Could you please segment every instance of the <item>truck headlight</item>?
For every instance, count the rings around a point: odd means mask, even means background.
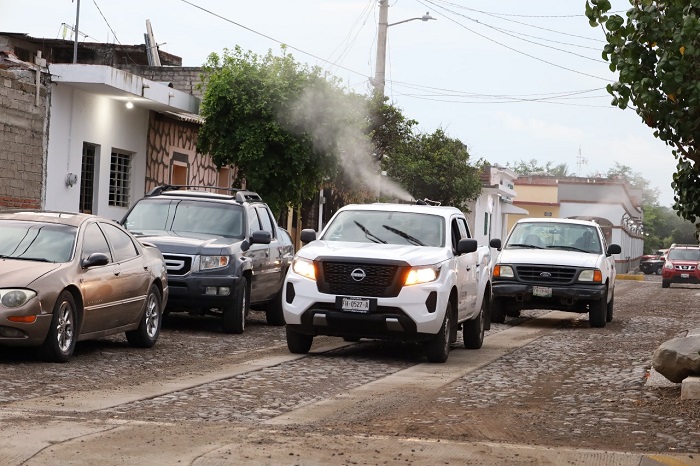
[[[314,281],[316,280],[315,267],[313,261],[300,257],[295,257],[293,260],[292,267],[293,271],[299,275]]]
[[[583,270],[579,275],[578,280],[582,282],[587,282],[602,283],[602,272],[598,269],[589,269],[587,270]]]
[[[429,267],[414,267],[410,269],[406,277],[404,282],[404,286],[414,285],[419,284],[426,283],[434,281],[438,278],[439,274],[439,269],[431,266]]]
[[[227,267],[229,263],[229,256],[200,256],[200,270],[209,270]]]
[[[514,278],[514,272],[512,267],[507,265],[502,265],[498,264],[494,266],[493,273],[493,277],[508,278]]]
[[[664,264],[664,268],[668,269],[673,270],[674,268],[673,264],[671,262],[667,262]]]
[[[0,291],[0,302],[4,307],[9,308],[15,308],[19,307],[23,305],[31,299],[36,296],[36,292],[26,289],[5,289]]]

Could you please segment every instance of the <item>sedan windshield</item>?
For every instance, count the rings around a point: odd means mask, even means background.
[[[409,245],[436,247],[443,247],[445,240],[445,222],[441,216],[410,212],[371,211],[361,210],[347,210],[339,213],[328,227],[321,239],[328,241],[346,241],[355,242]]]
[[[171,231],[178,234],[191,233],[227,237],[244,238],[243,208],[237,205],[183,200],[152,200],[144,199],[137,203],[127,217],[125,224],[126,228],[136,234],[152,234],[164,231]]]
[[[597,230],[594,226],[564,223],[534,222],[522,222],[515,225],[504,248],[558,249],[578,251],[582,252],[600,254],[602,253],[602,245]]]
[[[77,231],[76,227],[65,225],[24,221],[15,221],[1,220],[0,225],[0,258],[6,258],[52,262],[67,262],[71,259]]]

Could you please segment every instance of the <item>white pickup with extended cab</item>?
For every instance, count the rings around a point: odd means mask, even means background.
[[[376,203],[365,205],[348,205],[338,210],[317,238],[315,230],[302,230],[301,241],[307,244],[298,251],[287,274],[283,291],[283,307],[288,347],[292,353],[308,353],[315,335],[339,336],[350,342],[365,338],[423,342],[428,361],[443,362],[448,358],[450,343],[456,341],[459,328],[463,328],[463,341],[466,348],[477,349],[482,346],[485,328],[488,324],[491,293],[490,247],[478,245],[471,235],[466,218],[458,208],[439,206]]]
[[[503,323],[506,316],[517,316],[522,309],[551,309],[589,314],[589,319],[591,327],[603,327],[613,319],[614,293],[616,274],[613,255],[622,252],[618,244],[608,244],[600,226],[592,221],[574,219],[544,218],[526,218],[516,222],[494,263],[492,280],[493,298],[491,316],[492,322]]]

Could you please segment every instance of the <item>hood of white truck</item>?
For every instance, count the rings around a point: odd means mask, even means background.
[[[603,255],[572,251],[552,249],[538,249],[534,248],[530,249],[512,248],[513,249],[502,250],[498,256],[497,263],[510,264],[533,264],[590,268],[599,268]]]
[[[327,241],[316,240],[306,245],[298,251],[297,255],[310,260],[315,260],[319,258],[341,260],[345,259],[398,260],[403,261],[412,266],[420,266],[437,264],[449,259],[448,252],[445,248],[415,246],[411,245],[401,245],[351,242]]]

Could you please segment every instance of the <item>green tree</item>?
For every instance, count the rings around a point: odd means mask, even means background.
[[[204,67],[203,84],[206,90],[203,97],[201,113],[206,120],[198,135],[197,151],[211,155],[218,166],[233,164],[238,167],[239,183],[245,178],[247,188],[258,191],[278,214],[285,204],[300,205],[302,200],[309,197],[328,179],[336,173],[339,134],[346,125],[361,125],[364,115],[362,111],[346,111],[357,107],[345,104],[350,98],[342,90],[336,81],[326,77],[320,69],[299,65],[283,47],[281,56],[275,56],[270,52],[263,57],[237,47],[233,50],[225,50],[223,56],[211,53]]]
[[[477,198],[481,191],[481,185],[479,177],[479,168],[470,164],[470,155],[465,145],[460,140],[448,137],[441,128],[432,133],[416,135],[391,154],[386,162],[387,175],[402,185],[417,199],[427,198],[468,211],[468,202]]]
[[[700,3],[696,0],[630,0],[631,7],[624,18],[617,14],[609,14],[611,7],[610,0],[586,0],[586,14],[592,27],[601,26],[607,41],[601,55],[609,62],[611,71],[618,71],[618,80],[606,88],[613,97],[612,104],[624,110],[631,104],[644,123],[654,129],[654,135],[671,147],[678,162],[672,185],[674,189],[674,208],[680,216],[692,222],[700,215],[700,89],[697,81],[700,74]]]
[[[651,187],[650,181],[646,179],[638,172],[633,170],[631,167],[615,162],[614,166],[608,170],[606,177],[613,180],[621,179],[627,182],[633,188],[642,190],[642,204],[645,208],[647,206],[658,205],[659,189],[655,187]]]
[[[521,159],[517,162],[512,163],[508,163],[505,165],[519,175],[539,174],[540,175],[564,177],[573,176],[573,174],[569,172],[568,165],[564,163],[555,165],[553,161],[549,161],[543,166],[535,159],[531,159],[527,161]]]

